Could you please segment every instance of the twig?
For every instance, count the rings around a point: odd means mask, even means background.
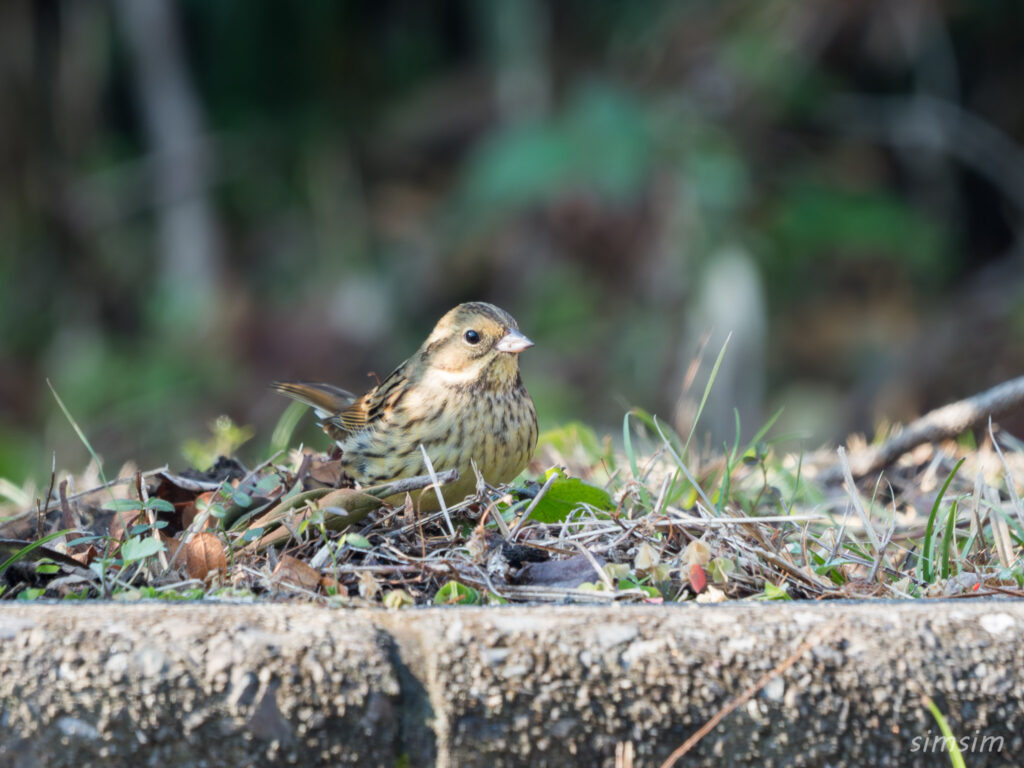
[[[597,575],[601,580],[610,590],[614,591],[614,584],[606,571],[600,565],[594,557],[584,545],[580,542],[576,542],[578,548],[585,557]]]
[[[66,501],[74,501],[102,490],[120,485],[128,485],[133,481],[133,476],[125,476],[108,481],[89,489],[71,494],[66,497]],[[168,466],[166,465],[158,469],[147,471],[142,473],[142,477],[146,478],[161,474],[168,470]],[[61,506],[61,500],[56,500],[47,504],[41,511],[44,515]],[[37,510],[27,509],[20,514],[8,520],[7,524],[15,520],[32,513]]]
[[[455,531],[443,494],[441,493],[439,481],[431,460],[424,446],[420,443],[420,448],[428,474],[431,479],[436,496],[439,502],[441,511],[446,522],[451,537],[454,539],[455,535]]]
[[[242,487],[247,483],[253,479],[259,472],[271,464],[277,457],[283,453],[283,450],[278,450],[269,458],[259,464],[246,474],[238,486]]]
[[[51,478],[49,487],[45,498],[48,502],[52,495],[55,483],[56,469],[56,452],[52,452],[51,471]],[[44,514],[41,504],[37,498],[36,506],[37,508],[37,537],[42,538],[43,534],[42,525]]]
[[[150,508],[148,504],[149,499],[146,485],[143,481],[141,471],[136,476],[136,485],[142,509],[151,527],[152,538],[162,547],[158,552],[159,561],[164,571],[168,571],[169,565],[167,554],[167,549],[163,544],[157,524],[158,518],[156,511]]]
[[[994,434],[991,417],[990,416],[988,426],[988,432],[994,448],[1000,460],[1004,470],[1005,483],[1014,511],[1017,516],[1019,522],[1024,526],[1024,509],[1022,509],[1020,498],[1017,493],[1012,473],[1010,468]]]
[[[743,691],[740,695],[724,706],[682,744],[662,763],[661,768],[671,768],[726,717],[753,697],[773,679],[783,673],[791,667],[818,642],[826,636],[834,633],[843,622],[841,618],[812,630],[803,642],[785,659]]]
[[[881,544],[878,534],[873,525],[860,497],[858,488],[854,480],[844,447],[839,446],[837,450],[840,464],[846,484],[848,493],[867,533],[876,551],[880,549]]]
[[[973,396],[936,409],[906,426],[899,434],[895,435],[879,446],[873,446],[849,456],[849,468],[854,478],[860,478],[886,467],[917,446],[927,442],[935,442],[955,437],[993,417],[1024,406],[1024,377],[1018,377]],[[818,476],[821,483],[828,484],[837,482],[843,478],[844,471],[841,465],[828,468]]]
[[[512,530],[509,540],[514,541],[522,527],[529,518],[539,503],[559,476],[557,472],[554,471],[531,502]]]

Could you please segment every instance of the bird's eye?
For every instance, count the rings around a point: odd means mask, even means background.
[[[476,331],[471,329],[466,331],[464,335],[464,338],[466,342],[472,345],[479,343],[480,339],[480,334]]]

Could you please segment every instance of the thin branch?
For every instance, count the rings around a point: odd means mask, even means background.
[[[879,446],[873,446],[849,455],[849,469],[854,478],[860,478],[878,471],[892,464],[905,454],[921,444],[953,438],[968,430],[985,423],[989,419],[1019,408],[1024,407],[1024,377],[1018,377],[968,398],[947,405],[932,411],[908,425],[901,431]],[[843,477],[844,471],[842,465],[836,465],[821,473],[818,480],[824,484],[838,483]]]

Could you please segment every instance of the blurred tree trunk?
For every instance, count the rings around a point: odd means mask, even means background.
[[[159,278],[162,298],[167,304],[163,320],[183,334],[198,330],[208,330],[217,323],[217,290],[221,267],[221,238],[209,196],[210,148],[205,140],[202,108],[187,71],[174,4],[168,0],[114,0],[115,11],[132,57],[136,95],[153,159],[153,190],[160,263]]]
[[[707,435],[713,450],[733,443],[736,433],[736,418],[738,414],[741,441],[749,440],[764,424],[764,410],[767,332],[767,310],[762,276],[752,255],[738,246],[730,246],[712,255],[698,284],[688,326],[691,336],[687,345],[692,350],[700,347],[699,334],[707,337],[702,364],[676,404],[673,423],[680,434],[687,435],[691,429],[715,361],[728,339],[728,345],[697,428],[697,435]]]
[[[544,117],[549,110],[552,89],[548,55],[550,21],[546,6],[536,0],[518,0],[514,2],[492,0],[479,6],[484,17],[485,37],[489,37],[493,44],[495,97],[500,118],[505,124]]]

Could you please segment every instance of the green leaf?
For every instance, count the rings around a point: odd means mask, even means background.
[[[342,536],[339,540],[339,545],[347,545],[357,549],[367,550],[371,548],[371,542],[364,536],[354,533],[350,533]]]
[[[159,520],[154,523],[145,523],[134,525],[129,528],[129,536],[139,536],[144,534],[153,529],[160,529],[166,527],[169,523],[164,520]]]
[[[761,600],[792,600],[784,586],[776,585],[770,582],[766,582],[762,594],[756,597]]]
[[[480,596],[478,591],[459,582],[455,581],[449,581],[438,590],[433,601],[435,605],[474,605],[480,603]]]
[[[247,543],[253,541],[262,537],[264,533],[264,528],[253,528],[245,531],[240,540]]]
[[[141,502],[137,500],[127,499],[113,499],[103,503],[101,508],[105,510],[119,512],[125,512],[138,510],[142,508]]]
[[[382,602],[385,607],[391,609],[398,609],[413,606],[414,602],[413,598],[407,591],[400,589],[388,591],[383,597]]]
[[[613,460],[610,441],[600,439],[592,428],[578,421],[570,421],[558,427],[542,432],[538,439],[537,455],[542,455],[542,449],[548,447],[552,448],[559,453],[567,456],[581,448],[590,461],[596,464],[603,460],[611,464]]]
[[[610,511],[616,508],[609,493],[605,490],[583,482],[578,478],[561,477],[553,482],[546,493],[538,502],[531,515],[531,519],[543,523],[551,523],[564,521],[570,513],[582,504],[587,504],[603,511]]]
[[[98,541],[104,537],[94,535],[90,535],[74,539],[67,542],[67,548],[70,550],[80,545],[89,544]]]
[[[161,498],[151,498],[146,503],[146,508],[156,511],[161,512],[173,513],[175,510],[173,503]]]
[[[254,485],[254,490],[261,495],[267,495],[274,491],[277,487],[281,485],[281,479],[276,473],[272,472],[264,476]]]
[[[726,581],[731,573],[735,572],[736,568],[735,562],[731,559],[724,557],[716,557],[710,561],[707,567],[707,571],[713,582],[717,583],[721,583]]]
[[[37,574],[50,575],[59,572],[60,566],[51,560],[47,559],[41,559],[36,565],[35,570]]]
[[[33,601],[42,596],[45,592],[45,588],[25,588],[16,595],[16,600],[23,602]]]
[[[616,589],[623,591],[627,590],[638,589],[644,592],[650,597],[662,597],[661,593],[656,587],[642,583],[634,578],[631,577],[619,580],[616,584]]]
[[[138,537],[130,537],[122,544],[120,552],[121,557],[125,564],[137,561],[154,555],[164,550],[165,548],[163,543],[151,537],[142,538]]]

